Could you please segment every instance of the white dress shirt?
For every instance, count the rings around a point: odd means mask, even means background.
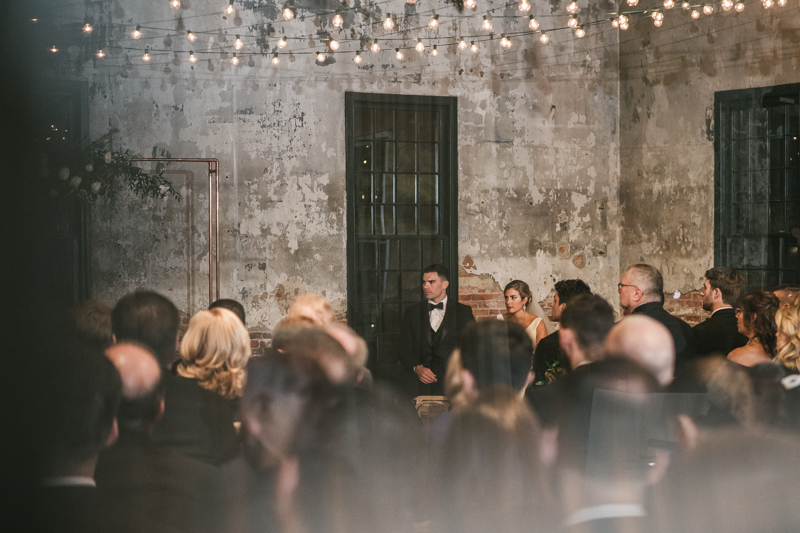
[[[438,331],[438,330],[442,323],[445,315],[447,304],[447,295],[441,302],[443,305],[443,309],[434,309],[429,311],[429,317],[431,326],[434,332]],[[428,303],[431,304],[436,305],[434,301],[428,300]]]

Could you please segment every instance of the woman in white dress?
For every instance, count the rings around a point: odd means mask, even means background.
[[[507,312],[497,316],[498,320],[503,320],[516,322],[523,327],[533,343],[534,351],[539,341],[548,334],[544,318],[528,312],[527,309],[532,300],[532,294],[529,287],[525,282],[518,280],[513,280],[507,284],[504,290],[505,305]]]

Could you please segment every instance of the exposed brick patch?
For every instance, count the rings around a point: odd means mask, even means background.
[[[675,299],[672,293],[665,293],[665,301],[664,308],[670,313],[682,319],[693,326],[709,318],[711,313],[702,309],[702,298],[701,291],[696,290],[681,294],[679,298]]]

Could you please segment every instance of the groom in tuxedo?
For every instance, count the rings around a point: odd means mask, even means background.
[[[423,292],[427,301],[412,306],[405,311],[401,330],[403,342],[400,360],[404,367],[415,374],[416,395],[443,395],[443,384],[447,362],[451,353],[457,345],[459,336],[468,324],[475,322],[471,307],[449,300],[446,291],[449,285],[449,271],[444,265],[434,264],[423,269]]]

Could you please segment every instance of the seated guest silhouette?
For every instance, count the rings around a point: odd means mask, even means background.
[[[740,296],[744,280],[742,276],[735,269],[723,267],[716,267],[706,271],[703,292],[703,310],[712,312],[711,317],[703,322],[693,327],[696,344],[696,354],[700,356],[718,353],[724,355],[737,348],[745,345],[748,339],[738,331],[736,317],[733,306]]]
[[[768,291],[754,291],[742,297],[739,302],[737,312],[738,326],[739,332],[747,336],[748,340],[747,344],[730,352],[727,357],[730,360],[745,366],[753,366],[760,363],[769,362],[776,356],[777,336],[777,328],[775,320],[776,313],[779,307],[779,299]]]

